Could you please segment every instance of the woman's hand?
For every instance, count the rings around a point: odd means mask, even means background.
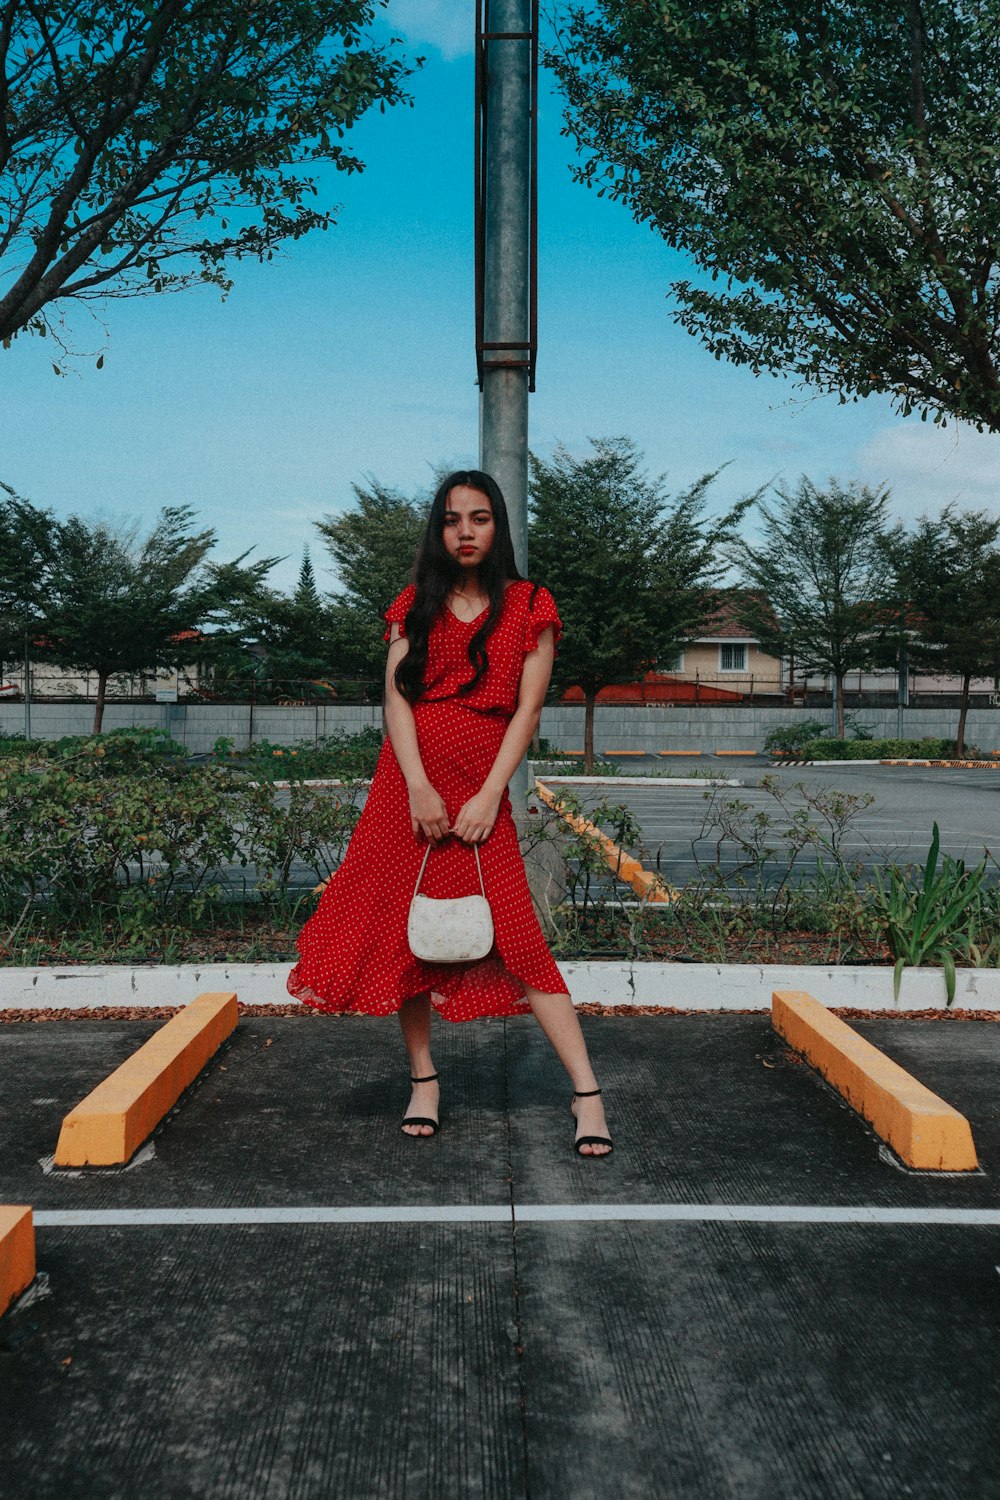
[[[412,831],[416,837],[422,835],[434,846],[440,844],[450,831],[447,809],[442,798],[428,781],[409,788],[409,801]]]
[[[483,844],[492,830],[498,814],[501,798],[482,789],[478,793],[467,801],[460,810],[451,831],[465,842],[472,844]]]

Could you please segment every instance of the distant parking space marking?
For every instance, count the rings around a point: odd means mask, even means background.
[[[802,768],[782,767],[760,772],[776,780],[792,808],[808,806],[797,790],[800,783],[808,796],[838,788],[845,793],[872,793],[877,800],[871,808],[859,808],[838,850],[849,863],[858,860],[868,871],[891,864],[923,863],[930,842],[932,821],[939,822],[941,851],[974,864],[982,857],[984,844],[995,851],[1000,844],[1000,805],[989,801],[989,791],[1000,792],[1000,783],[975,779],[977,772],[859,766],[849,763]],[[647,785],[618,791],[609,785],[600,793],[610,801],[627,803],[641,830],[642,845],[649,854],[648,863],[662,864],[664,876],[680,883],[697,877],[702,866],[720,861],[727,875],[746,861],[736,841],[718,838],[719,829],[704,824],[712,815],[706,798],[709,788]],[[755,772],[741,790],[715,795],[749,804],[750,815],[766,810],[774,820],[770,841],[777,846],[765,878],[771,884],[788,869],[781,848],[781,829],[785,821],[772,796],[762,790]],[[579,788],[586,809],[590,790]],[[986,875],[991,884],[996,874],[991,866]]]
[[[1000,1209],[912,1207],[879,1207],[864,1205],[792,1205],[657,1203],[634,1204],[590,1203],[582,1204],[453,1205],[435,1206],[337,1206],[67,1210],[38,1210],[34,1216],[36,1228],[182,1227],[241,1225],[332,1224],[431,1224],[592,1222],[735,1223],[889,1226],[903,1225],[1000,1228]]]

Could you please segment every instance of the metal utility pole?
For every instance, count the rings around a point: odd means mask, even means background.
[[[31,706],[30,647],[29,631],[26,626],[24,636],[24,661],[23,668],[24,676],[23,680],[24,700],[24,733],[26,741],[30,741],[32,737]]]
[[[476,342],[480,405],[480,467],[496,479],[508,505],[516,559],[521,572],[527,572],[528,394],[534,390],[537,343],[537,148],[538,0],[477,0],[475,186]]]
[[[480,392],[480,467],[498,482],[507,505],[518,570],[527,576],[528,396],[534,390],[537,346],[537,119],[539,31],[539,0],[476,0],[475,255],[476,356]],[[540,920],[547,927],[551,910],[566,896],[561,864],[553,845],[543,840],[527,862],[528,878]],[[523,837],[527,824],[528,765],[525,760],[511,779],[510,791],[515,822]]]

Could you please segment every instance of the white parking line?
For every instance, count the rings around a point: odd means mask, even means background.
[[[36,1211],[33,1216],[36,1227],[133,1227],[328,1223],[332,1224],[371,1223],[378,1224],[496,1222],[511,1222],[511,1206],[507,1205],[388,1206],[318,1206],[219,1208],[173,1208]]]
[[[862,1205],[650,1204],[516,1204],[512,1217],[520,1223],[614,1222],[807,1224],[882,1227],[905,1225],[1000,1228],[1000,1209],[981,1208],[881,1207]],[[422,1224],[511,1223],[511,1205],[375,1206],[324,1206],[39,1210],[33,1215],[35,1227],[153,1227],[170,1226],[321,1224]]]

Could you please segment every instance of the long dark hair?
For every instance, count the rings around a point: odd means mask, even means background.
[[[413,704],[426,692],[433,698],[433,683],[424,685],[430,632],[450,592],[459,582],[463,573],[459,563],[448,554],[443,541],[444,520],[449,494],[455,487],[466,486],[485,495],[491,503],[495,527],[493,544],[479,567],[479,584],[490,600],[485,620],[470,639],[468,652],[473,675],[457,689],[459,696],[472,692],[488,668],[486,643],[499,621],[507,582],[522,579],[516,565],[506,505],[501,491],[494,478],[479,470],[453,472],[442,481],[432,503],[414,567],[415,599],[404,624],[409,650],[395,671],[395,684],[400,694]]]

